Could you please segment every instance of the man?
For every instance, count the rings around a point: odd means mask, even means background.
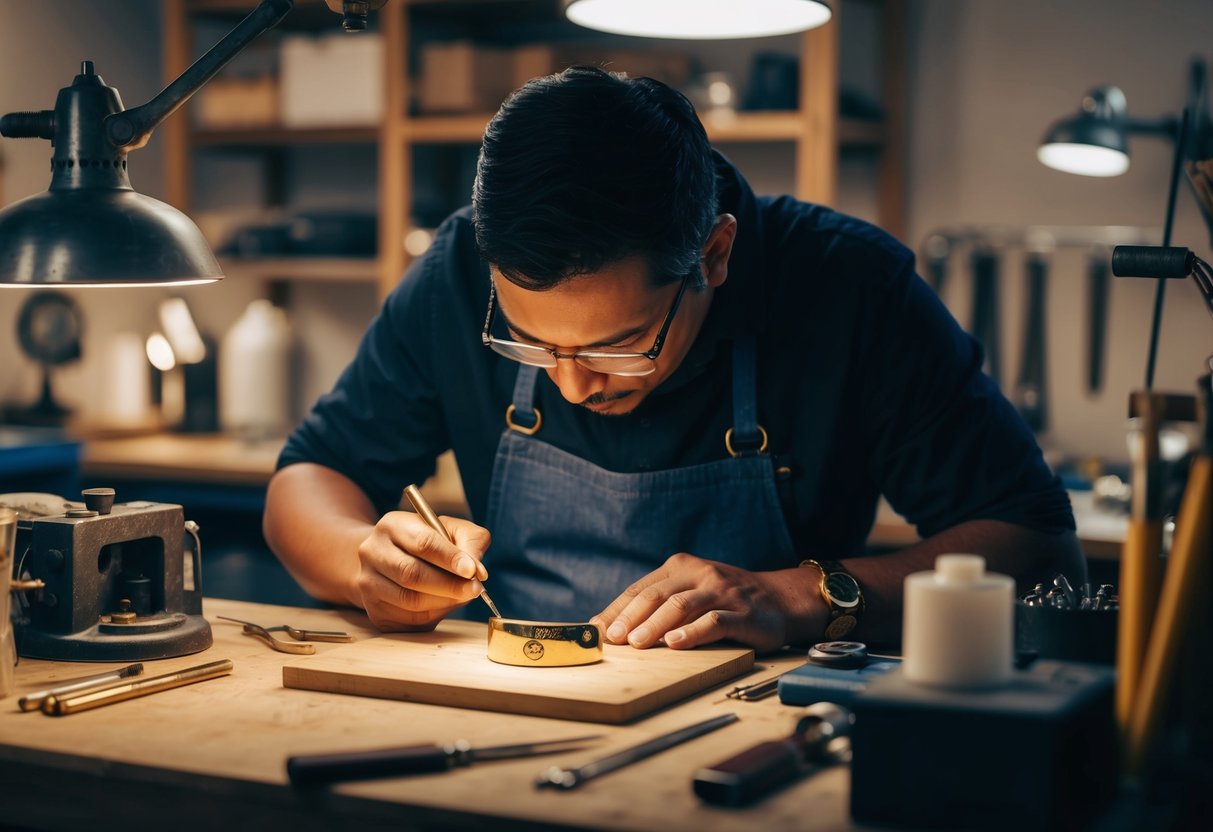
[[[1083,570],[1068,500],[1015,411],[981,372],[981,352],[913,271],[913,254],[877,228],[819,206],[754,196],[738,172],[713,150],[685,97],[652,79],[626,79],[590,67],[531,81],[506,101],[485,132],[470,211],[454,214],[386,302],[345,373],[288,441],[268,492],[265,531],[268,542],[306,590],[323,600],[362,607],[381,630],[429,629],[451,612],[484,617],[477,595],[486,586],[505,617],[594,621],[613,643],[689,648],[727,638],[765,650],[845,635],[878,643],[898,640],[904,575],[930,567],[939,552],[975,552],[1022,582]],[[425,479],[445,449],[454,448],[474,522],[445,517],[454,545],[398,506],[402,486]],[[880,494],[918,527],[924,541],[894,554],[865,556],[864,545]]]

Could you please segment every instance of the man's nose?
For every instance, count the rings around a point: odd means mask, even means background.
[[[584,367],[574,359],[558,358],[556,367],[548,370],[549,375],[560,390],[562,394],[570,403],[579,404],[592,395],[605,389],[608,379],[608,374],[594,372]]]

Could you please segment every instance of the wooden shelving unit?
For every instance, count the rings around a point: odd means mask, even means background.
[[[192,205],[191,159],[195,149],[244,148],[274,153],[277,149],[306,144],[368,144],[376,148],[380,252],[374,261],[311,258],[234,261],[229,266],[237,272],[276,280],[340,280],[373,281],[383,296],[397,283],[408,262],[403,245],[412,205],[414,148],[423,145],[476,145],[491,113],[448,116],[416,116],[409,114],[410,16],[420,10],[454,15],[455,7],[465,5],[465,16],[494,6],[474,0],[391,0],[373,16],[386,44],[383,64],[384,116],[379,126],[296,130],[276,127],[223,130],[194,130],[186,117],[170,118],[158,131],[165,146],[167,201],[188,212]],[[838,200],[839,150],[856,147],[875,152],[879,193],[877,222],[896,236],[903,232],[904,124],[904,0],[849,0],[880,5],[883,121],[875,122],[839,118],[837,108],[839,31],[846,4],[835,2],[835,17],[828,25],[805,33],[800,40],[800,106],[792,111],[740,112],[730,117],[705,115],[705,125],[714,143],[791,143],[794,147],[793,193],[800,199],[832,205]],[[168,80],[177,76],[194,60],[193,22],[206,17],[234,20],[255,5],[256,0],[164,0],[164,67]],[[297,15],[306,26],[339,25],[322,0],[298,0],[285,26]],[[510,0],[519,9],[553,5],[539,0]]]

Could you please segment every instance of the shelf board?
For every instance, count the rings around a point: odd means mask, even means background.
[[[244,258],[227,256],[218,258],[226,277],[233,278],[324,282],[375,283],[379,277],[379,264],[376,258],[308,257],[282,257]]]
[[[420,143],[460,142],[477,144],[482,140],[485,128],[494,113],[463,115],[433,115],[409,117],[403,120],[400,134],[404,140]]]
[[[711,142],[737,142],[794,141],[805,132],[805,119],[796,111],[767,111],[731,113],[710,111],[702,114],[701,118]]]
[[[375,126],[360,126],[356,127],[304,128],[269,127],[222,129],[194,129],[191,135],[193,144],[200,146],[269,146],[308,143],[340,143],[363,144],[375,143],[379,138],[379,129]]]

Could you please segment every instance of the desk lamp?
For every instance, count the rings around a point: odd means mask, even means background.
[[[186,215],[164,203],[133,191],[128,176],[128,153],[145,145],[156,127],[188,99],[250,42],[283,19],[293,6],[293,0],[264,0],[231,31],[148,103],[126,110],[117,89],[107,86],[90,61],[84,61],[72,84],[60,91],[54,110],[11,113],[0,117],[0,135],[15,138],[40,138],[52,141],[51,180],[49,191],[23,199],[0,211],[0,287],[42,286],[47,287],[185,285],[213,282],[224,276],[200,230]],[[386,0],[326,0],[331,9],[342,14],[346,31],[365,29],[367,14],[383,5]]]
[[[767,36],[793,33],[821,26],[830,20],[833,11],[825,0],[564,0],[566,15],[570,21],[585,27],[617,34],[650,37],[688,39],[724,39]]]

